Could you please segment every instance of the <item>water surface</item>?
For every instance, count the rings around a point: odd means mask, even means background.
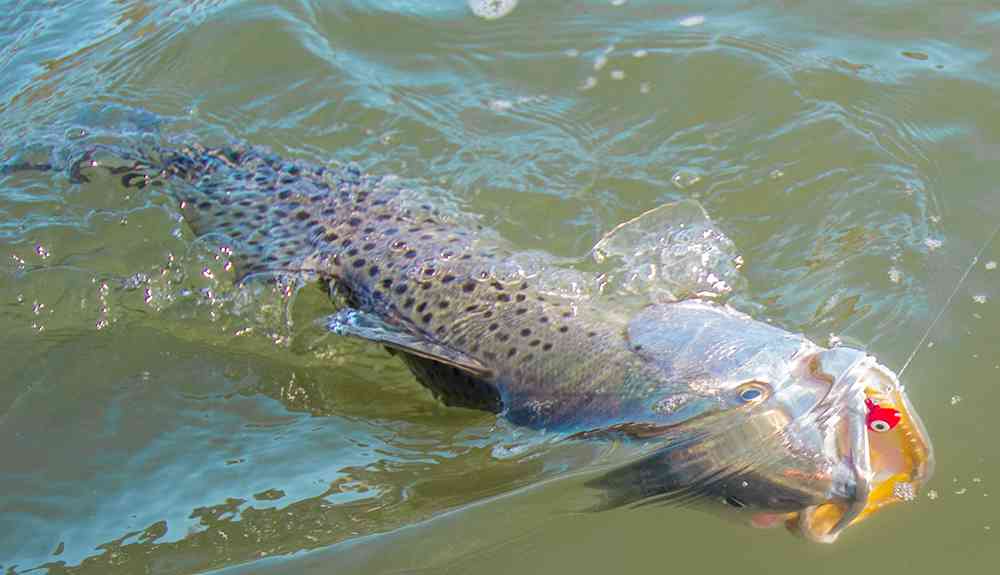
[[[1000,219],[1000,62],[994,52],[1000,13],[990,2],[679,2],[522,0],[503,18],[481,19],[462,1],[108,1],[0,1],[0,161],[64,161],[92,141],[139,146],[185,136],[216,144],[236,139],[269,146],[280,154],[328,164],[354,162],[369,172],[391,173],[448,208],[467,212],[517,246],[576,258],[618,223],[668,201],[696,199],[737,246],[747,283],[733,304],[788,329],[865,346],[898,370]],[[833,546],[810,545],[780,530],[754,531],[697,511],[659,506],[598,513],[581,512],[586,473],[614,458],[618,446],[566,442],[512,427],[492,415],[441,406],[392,357],[374,347],[326,336],[313,320],[334,309],[318,289],[267,285],[237,287],[211,244],[193,237],[162,190],[125,191],[111,176],[76,185],[63,173],[5,175],[0,184],[0,568],[11,573],[193,573],[215,569],[275,573],[493,573],[724,572],[984,572],[1000,562],[998,421],[1000,241],[987,246],[903,378],[936,444],[939,470],[928,491],[851,529]]]

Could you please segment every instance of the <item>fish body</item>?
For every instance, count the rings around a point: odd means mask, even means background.
[[[126,187],[165,183],[194,231],[229,248],[241,281],[278,274],[297,274],[330,283],[349,304],[326,321],[332,332],[382,344],[401,357],[417,378],[445,403],[494,411],[516,424],[584,438],[620,436],[656,443],[652,454],[615,470],[597,481],[614,505],[686,496],[710,499],[750,515],[754,524],[772,523],[775,516],[814,540],[831,541],[845,528],[891,502],[905,499],[932,474],[933,454],[929,439],[894,374],[860,350],[820,347],[804,337],[754,319],[728,306],[698,299],[652,303],[638,310],[612,306],[604,299],[574,296],[547,288],[545,264],[528,269],[517,264],[520,255],[486,231],[460,222],[406,195],[387,178],[366,175],[351,167],[337,169],[282,159],[255,147],[209,148],[181,145],[116,169]],[[633,221],[617,228],[597,246],[626,258],[647,248]],[[868,404],[899,413],[893,426],[872,426]],[[70,173],[86,179],[79,166]]]

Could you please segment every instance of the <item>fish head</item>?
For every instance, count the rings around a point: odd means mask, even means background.
[[[653,453],[627,466],[626,481],[640,481],[643,497],[659,492],[666,497],[686,496],[709,502],[758,526],[785,524],[810,540],[832,542],[844,529],[892,503],[912,499],[933,472],[933,450],[925,430],[896,375],[863,351],[846,347],[822,348],[804,337],[755,320],[728,307],[696,301],[651,306],[628,324],[628,342],[665,383],[645,399],[645,438],[662,443]]]

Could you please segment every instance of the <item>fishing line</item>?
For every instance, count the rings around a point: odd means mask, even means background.
[[[991,245],[1000,230],[1000,223],[993,230],[991,234],[974,256],[945,302],[943,306],[926,330],[917,344],[900,370],[898,376],[901,377],[904,372],[915,357],[917,353],[922,347],[932,331],[949,307],[961,287],[989,245]]]

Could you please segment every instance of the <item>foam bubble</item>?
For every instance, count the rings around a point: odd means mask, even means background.
[[[467,3],[472,12],[478,16],[485,19],[490,20],[498,19],[505,16],[514,10],[517,5],[517,0],[468,0]]]

